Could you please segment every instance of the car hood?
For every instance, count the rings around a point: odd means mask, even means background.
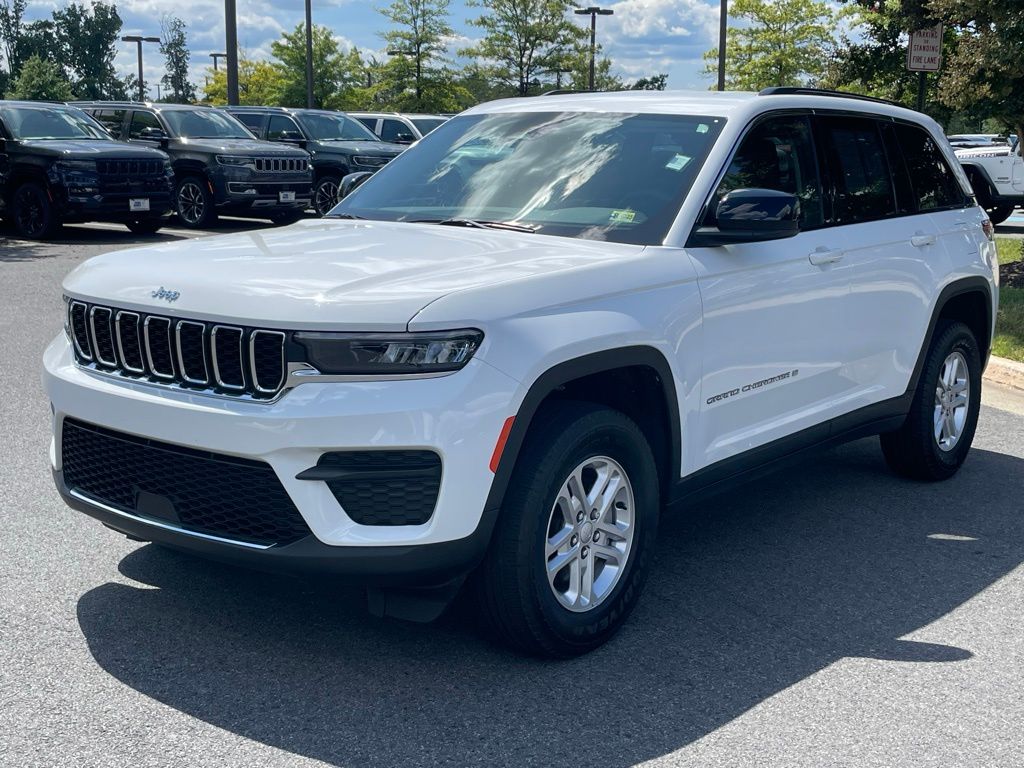
[[[318,151],[326,153],[334,152],[343,153],[347,155],[358,154],[363,154],[375,156],[385,156],[392,157],[396,156],[405,150],[407,146],[380,141],[326,141],[317,143]]]
[[[183,148],[191,148],[203,151],[244,155],[303,157],[308,156],[305,151],[273,142],[268,142],[252,139],[183,138],[174,140],[174,144]]]
[[[166,158],[165,154],[158,150],[115,141],[93,140],[45,140],[37,139],[17,142],[19,146],[38,154],[79,159],[101,159],[110,158],[115,159],[138,158]]]
[[[289,227],[211,237],[110,253],[86,261],[65,278],[64,291],[72,297],[103,302],[119,307],[169,315],[288,329],[403,330],[422,308],[450,293],[547,274],[619,262],[644,250],[638,246],[520,233],[419,224],[324,219],[304,221]],[[154,296],[162,288],[176,298],[171,302]]]

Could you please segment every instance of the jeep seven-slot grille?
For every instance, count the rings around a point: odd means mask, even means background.
[[[255,160],[255,168],[257,172],[275,173],[284,172],[297,173],[302,172],[306,172],[308,168],[308,164],[305,158],[289,158],[257,157]]]
[[[68,305],[68,324],[76,360],[82,366],[136,380],[228,395],[268,399],[279,393],[284,385],[286,373],[285,346],[287,335],[279,331],[249,328],[155,315],[124,310],[73,300]]]
[[[189,531],[260,545],[285,545],[308,536],[311,532],[272,468],[264,462],[190,449],[125,434],[66,418],[61,429],[61,453],[63,480],[69,490],[129,514],[152,519]]]
[[[159,159],[110,159],[110,160],[97,160],[97,170],[100,175],[107,176],[137,177],[142,176],[161,176],[165,174],[164,161]]]

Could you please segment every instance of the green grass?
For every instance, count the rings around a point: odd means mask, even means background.
[[[1020,259],[1022,255],[1022,246],[1024,246],[1024,240],[1004,237],[997,237],[996,242],[999,264],[1005,264]]]
[[[1024,288],[1014,288],[1002,287],[1000,291],[1000,305],[996,325],[996,334],[993,342],[992,353],[998,356],[1024,362]]]

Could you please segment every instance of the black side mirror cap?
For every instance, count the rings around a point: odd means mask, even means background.
[[[776,190],[754,188],[733,190],[722,196],[715,204],[714,217],[718,227],[706,226],[695,229],[686,244],[691,247],[710,247],[731,244],[768,241],[793,237],[800,232],[799,220],[800,210],[799,199],[794,195]]]
[[[370,171],[361,171],[359,172],[349,173],[342,178],[339,190],[339,200],[344,198],[357,188],[373,175]]]

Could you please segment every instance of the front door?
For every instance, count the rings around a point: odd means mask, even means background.
[[[801,203],[801,233],[794,237],[776,241],[688,249],[697,270],[703,306],[703,369],[699,426],[688,442],[697,460],[690,469],[698,469],[808,428],[807,436],[825,437],[835,403],[848,385],[841,375],[844,359],[843,309],[850,289],[842,257],[847,244],[833,228],[825,227],[827,214],[819,163],[808,115],[787,115],[764,118],[744,138],[712,200],[735,188],[764,188],[796,194]],[[705,225],[714,225],[712,203]]]

